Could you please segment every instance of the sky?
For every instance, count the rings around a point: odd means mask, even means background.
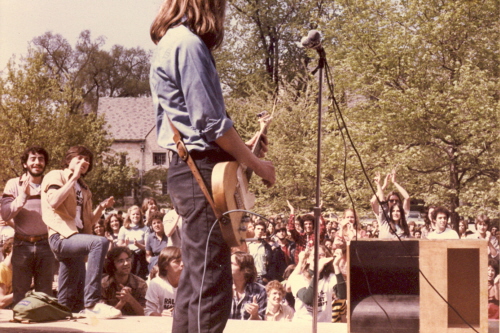
[[[153,49],[154,45],[149,36],[149,28],[161,5],[164,0],[0,0],[0,71],[4,70],[10,58],[15,54],[19,57],[27,53],[28,44],[33,38],[41,35],[48,31],[62,35],[74,47],[81,31],[90,29],[93,40],[100,36],[106,37],[106,43],[103,48],[108,50],[115,44],[130,48],[139,46],[147,50]]]

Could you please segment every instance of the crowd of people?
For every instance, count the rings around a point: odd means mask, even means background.
[[[43,176],[49,157],[44,148],[32,147],[26,150],[21,157],[24,174],[6,183],[1,203],[3,260],[0,264],[0,308],[12,308],[30,289],[56,295],[59,302],[73,311],[86,315],[89,311],[104,318],[113,318],[125,315],[173,316],[177,291],[184,265],[182,259],[182,220],[173,209],[161,208],[154,198],[146,198],[141,206],[130,206],[126,212],[113,210],[114,199],[109,197],[92,210],[91,193],[82,178],[92,169],[93,155],[86,147],[77,146],[69,149],[62,163],[63,170],[54,170]],[[266,218],[253,215],[242,218],[248,241],[231,250],[231,269],[233,292],[230,319],[287,321],[312,320],[313,304],[318,303],[318,322],[346,322],[346,282],[347,268],[346,251],[348,243],[361,239],[484,239],[488,245],[488,287],[489,317],[498,319],[499,281],[498,269],[499,247],[497,231],[486,215],[480,214],[475,219],[475,233],[468,229],[468,224],[461,219],[456,232],[450,224],[450,212],[444,207],[429,207],[424,225],[420,227],[406,221],[410,198],[402,186],[397,183],[392,171],[381,185],[380,175],[376,175],[377,194],[370,200],[375,218],[371,223],[361,224],[354,209],[346,209],[339,219],[332,215],[320,216],[319,230],[318,295],[314,300],[312,277],[314,268],[315,217],[309,213],[298,215],[289,201],[290,214],[286,217],[280,214]],[[384,194],[390,182],[398,190]]]

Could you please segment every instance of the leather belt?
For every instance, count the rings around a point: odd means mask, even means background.
[[[36,242],[48,239],[48,233],[46,234],[34,236],[28,236],[15,233],[15,237],[14,238],[18,240],[23,241],[34,243],[36,243]]]

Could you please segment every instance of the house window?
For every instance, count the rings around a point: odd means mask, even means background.
[[[168,192],[167,182],[166,180],[162,182],[162,195],[166,195],[170,194]]]
[[[153,153],[153,165],[165,165],[166,163],[166,153]]]

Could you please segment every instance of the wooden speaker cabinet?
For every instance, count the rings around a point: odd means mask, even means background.
[[[488,332],[487,305],[487,242],[479,240],[403,240],[402,242],[390,240],[362,240],[351,243],[348,249],[348,261],[350,265],[348,272],[349,332],[354,333],[382,332],[421,333],[457,333],[473,331],[439,296],[419,272],[419,268],[434,287],[477,332]]]

